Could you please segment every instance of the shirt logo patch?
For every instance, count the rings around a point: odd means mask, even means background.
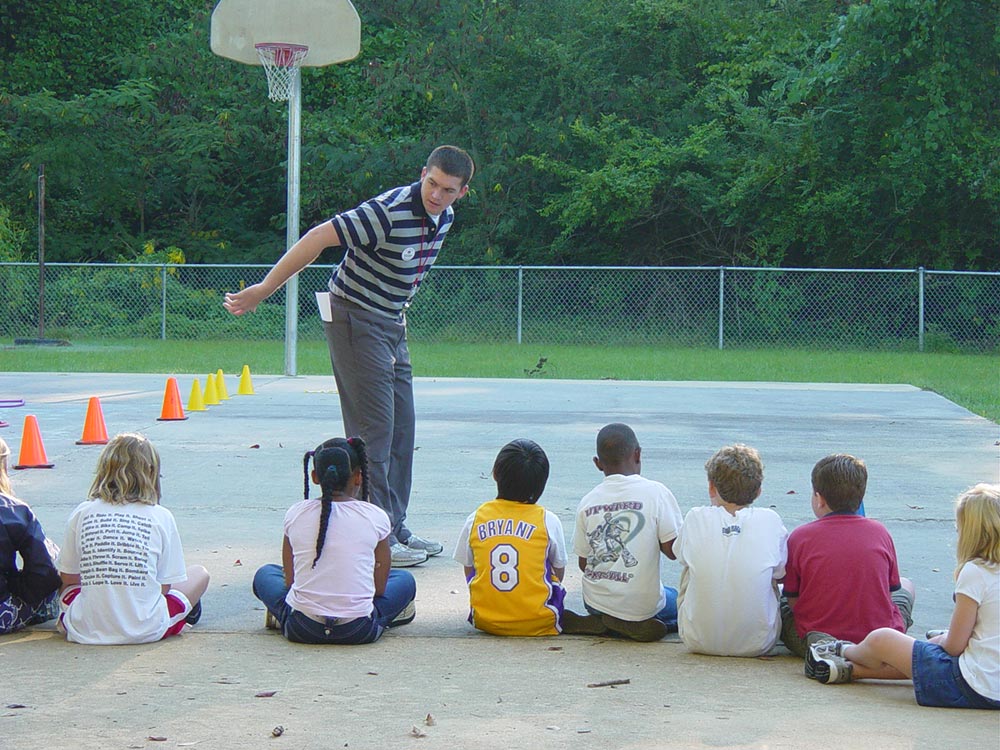
[[[414,248],[407,248],[403,250],[401,256],[403,260],[408,261],[412,260],[415,256],[416,252]]]

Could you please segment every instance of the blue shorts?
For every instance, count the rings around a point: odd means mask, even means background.
[[[984,709],[1000,709],[1000,701],[994,701],[975,692],[962,677],[959,664],[959,657],[949,655],[940,645],[918,640],[914,644],[912,655],[912,677],[917,703],[923,706]]]

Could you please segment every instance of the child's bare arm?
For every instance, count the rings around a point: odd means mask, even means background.
[[[578,565],[581,572],[586,572],[587,558],[582,556],[578,558]]]
[[[60,572],[60,576],[62,584],[62,589],[75,585],[80,585],[81,581],[81,577],[80,574],[75,574]]]
[[[282,566],[285,585],[290,588],[294,582],[294,564],[292,550],[287,536],[283,537],[282,552]]]
[[[674,539],[666,542],[661,542],[660,547],[661,551],[671,560],[676,560],[676,556],[673,551]]]
[[[471,566],[464,566],[464,571],[466,580],[469,581],[475,574],[475,567]]]
[[[384,594],[391,566],[391,551],[388,542],[388,538],[379,541],[374,552],[375,561],[374,574],[375,593],[378,597]]]
[[[950,656],[959,656],[967,646],[976,622],[979,604],[966,595],[957,593],[952,619],[948,630],[939,643]]]
[[[563,580],[565,573],[565,567],[553,567],[552,571],[555,579],[560,582]]]

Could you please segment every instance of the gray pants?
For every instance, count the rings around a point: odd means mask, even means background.
[[[409,539],[411,532],[404,526],[410,494],[415,433],[415,416],[412,388],[412,372],[406,337],[405,319],[391,319],[331,294],[332,322],[323,322],[340,399],[346,437],[361,436],[366,443],[369,460],[370,500],[387,512],[392,524],[389,544]]]

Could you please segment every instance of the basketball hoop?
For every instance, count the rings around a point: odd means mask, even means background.
[[[273,101],[286,101],[290,98],[292,82],[309,50],[308,46],[296,44],[282,43],[259,43],[254,45],[261,63],[265,70],[268,82],[269,98]]]

